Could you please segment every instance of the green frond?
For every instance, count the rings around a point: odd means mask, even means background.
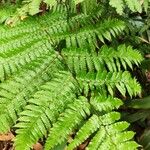
[[[127,5],[131,10],[131,11],[136,12],[137,12],[141,13],[142,11],[141,3],[137,0],[131,0],[133,1],[129,0],[125,0],[125,1]]]
[[[96,110],[100,111],[101,112],[103,111],[108,112],[115,109],[118,109],[123,103],[120,99],[111,97],[112,96],[105,97],[107,96],[100,95],[102,96],[96,96],[98,97],[91,98],[90,102],[95,109]]]
[[[18,71],[22,70],[22,69],[27,67],[29,65],[33,63],[31,62],[35,62],[39,60],[38,59],[43,57],[43,58],[48,56],[46,55],[52,56],[50,57],[55,57],[57,56],[49,43],[45,43],[42,41],[40,41],[36,43],[35,42],[33,46],[28,45],[25,50],[19,53],[18,54],[15,50],[14,53],[15,54],[11,53],[12,54],[14,55],[10,56],[7,54],[5,55],[9,58],[2,58],[0,59],[1,65],[0,63],[1,73],[0,80],[3,81],[3,80],[8,78],[12,75]]]
[[[135,69],[133,67],[140,64],[143,59],[141,54],[137,50],[130,46],[124,44],[118,45],[124,42],[124,37],[120,36],[123,32],[126,24],[120,16],[110,7],[107,8],[114,15],[110,15],[106,11],[105,5],[109,4],[116,9],[119,14],[122,14],[125,7],[127,6],[134,12],[140,12],[141,6],[136,0],[129,2],[128,0],[120,1],[75,0],[71,1],[65,0],[28,0],[19,5],[20,7],[12,17],[5,22],[11,26],[0,26],[0,133],[6,133],[12,129],[15,133],[14,146],[16,150],[30,150],[36,142],[43,138],[46,142],[45,149],[47,150],[56,148],[67,141],[66,150],[72,150],[80,146],[83,142],[87,141],[86,150],[110,150],[125,149],[134,150],[139,146],[133,141],[134,133],[126,130],[129,126],[128,122],[118,121],[122,115],[118,112],[119,107],[124,103],[117,98],[115,93],[119,93],[123,96],[135,96],[141,92],[141,87],[137,81],[127,70]],[[40,12],[41,4],[45,6],[44,15],[31,16]],[[2,22],[9,16],[9,9],[4,18],[0,18]],[[12,27],[17,20],[18,22],[17,26]],[[27,21],[19,21],[25,19],[28,15]]]
[[[112,7],[116,8],[116,10],[118,14],[122,14],[124,9],[124,4],[123,0],[118,0],[120,1],[116,0],[110,0],[109,3]]]
[[[18,6],[16,5],[12,5],[9,3],[4,3],[6,4],[1,4],[0,9],[0,24],[7,20],[14,12],[15,10]]]
[[[120,122],[114,123],[118,120],[116,119],[115,121],[115,118],[119,117],[117,113],[113,112],[110,113],[99,117],[95,116],[97,115],[91,117],[89,121],[86,122],[77,133],[77,134],[73,140],[69,145],[67,148],[67,150],[72,150],[82,143],[83,142],[90,136],[92,138],[89,144],[86,149],[89,150],[102,150],[107,149],[111,150],[112,149],[114,150],[123,148],[127,147],[127,144],[129,146],[128,149],[132,149],[133,150],[137,148],[139,146],[133,141],[132,141],[134,134],[134,132],[130,131],[124,131],[128,126],[129,125],[125,122]],[[108,117],[110,117],[110,120],[108,120]]]
[[[91,72],[87,73],[81,72],[81,73],[77,75],[77,79],[79,82],[81,87],[81,91],[82,89],[86,95],[88,94],[89,90],[93,90],[92,91],[96,88],[100,88],[104,86],[104,84],[107,88],[108,91],[112,96],[114,92],[115,87],[124,97],[127,92],[128,92],[130,96],[136,95],[136,94],[140,93],[141,89],[140,85],[139,84],[136,80],[131,77],[130,73],[126,71],[124,72],[109,72],[103,71],[105,72],[92,73]]]
[[[59,8],[59,6],[65,10],[66,10],[66,6],[65,6],[67,3],[68,7],[76,9],[77,8],[75,8],[77,4],[81,3],[85,0],[74,0],[70,2],[69,2],[66,0],[61,1],[55,0],[28,0],[26,1],[24,0],[22,6],[16,10],[16,11],[12,18],[7,21],[6,23],[10,25],[13,24],[14,24],[19,21],[20,21],[20,18],[23,18],[28,16],[29,15],[33,16],[34,15],[42,11],[40,8],[41,4],[44,2],[46,5],[46,9],[50,8],[49,7],[54,11],[56,12],[58,6]],[[65,7],[62,6],[64,5]],[[60,13],[60,10],[59,11]]]
[[[99,146],[103,141],[105,137],[105,133],[106,135],[104,127],[100,127],[100,128],[90,142],[87,148],[85,149],[90,150],[97,150]]]
[[[143,59],[142,55],[136,50],[134,50],[131,46],[119,45],[117,49],[118,50],[116,50],[112,48],[108,48],[106,45],[104,46],[100,49],[100,53],[99,55],[101,56],[109,70],[112,71],[116,71],[116,70],[120,71],[121,69],[121,64],[125,70],[126,68],[127,70],[127,66],[129,66],[132,70],[133,68],[133,64],[139,65]]]
[[[33,98],[32,98],[27,102],[30,103],[26,106],[24,111],[20,113],[19,123],[14,126],[18,128],[16,132],[18,133],[15,140],[15,146],[16,150],[20,150],[21,149],[23,150],[28,149],[33,146],[34,143],[36,142],[45,135],[46,135],[48,130],[49,130],[53,123],[57,121],[57,119],[59,116],[64,110],[68,104],[72,103],[75,99],[75,97],[76,87],[70,74],[65,72],[60,72],[62,73],[57,73],[53,79],[52,78],[51,82],[47,82],[46,84],[41,86],[39,91],[34,94]],[[79,107],[80,105],[84,103],[82,101],[79,103]],[[70,108],[72,108],[73,110],[73,108],[72,104]],[[24,141],[24,143],[21,142]]]
[[[98,4],[96,0],[85,0],[81,3],[83,12],[89,14],[93,12],[91,11],[94,11]]]
[[[112,113],[109,113],[99,117],[97,115],[93,115],[79,130],[76,135],[72,142],[71,142],[67,148],[67,150],[72,150],[82,143],[83,142],[91,135],[97,131],[100,127],[102,125],[107,125],[111,124],[120,118],[120,117],[119,113],[114,112],[110,112]]]
[[[123,131],[127,129],[128,125],[126,122],[119,122],[112,124],[103,128],[105,128],[105,137],[103,137],[103,139],[100,144],[98,148],[98,150],[103,149],[107,149],[111,150],[111,149],[115,150],[118,149],[122,149],[127,148],[129,150],[129,149],[133,150],[137,149],[138,145],[139,146],[136,142],[132,141],[132,140],[134,136],[134,132],[130,131]],[[92,143],[91,144],[92,146]],[[89,145],[90,147],[90,144]]]
[[[123,31],[125,26],[124,27],[124,22],[116,19],[109,19],[107,20],[103,21],[105,22],[98,23],[95,25],[91,26],[91,25],[81,29],[77,32],[69,34],[66,35],[66,46],[69,47],[77,47],[77,44],[80,47],[82,47],[88,44],[92,47],[98,47],[95,41],[96,41],[96,35],[100,41],[104,43],[104,39],[108,39],[106,40],[110,41],[112,40],[112,36],[115,37]]]
[[[66,139],[69,134],[71,134],[71,133],[76,125],[80,124],[80,123],[89,113],[89,105],[84,97],[82,97],[78,99],[80,100],[75,100],[73,104],[70,104],[63,114],[61,114],[57,122],[55,123],[50,131],[49,138],[48,136],[47,141],[45,146],[45,150],[53,149],[53,147],[62,142]]]
[[[40,59],[34,63],[32,63],[25,69],[21,72],[20,72],[10,79],[3,82],[0,86],[0,94],[1,98],[0,105],[0,121],[1,123],[0,132],[5,132],[16,122],[18,115],[22,110],[26,104],[26,102],[32,95],[34,93],[38,90],[39,86],[43,84],[44,82],[49,80],[51,79],[54,72],[58,71],[57,68],[58,67],[60,62],[57,60],[56,62],[57,57],[46,56],[46,57]],[[5,118],[5,122],[4,123],[3,118]]]
[[[117,13],[121,15],[122,13],[123,15],[123,10],[124,10],[127,5],[129,9],[134,12],[140,12],[141,14],[142,10],[142,6],[138,0],[118,0],[120,1],[116,0],[110,0],[109,3],[112,7],[116,8]]]
[[[67,148],[67,150],[73,150],[75,148],[83,142],[93,133],[99,128],[99,119],[97,115],[93,115],[81,128],[77,134],[75,138],[69,145]]]
[[[21,22],[21,23],[14,27],[9,27],[5,26],[5,31],[3,28],[3,31],[1,33],[1,40],[0,42],[4,41],[8,41],[7,42],[13,38],[14,38],[28,34],[28,35],[31,34],[38,32],[39,34],[39,31],[47,29],[48,28],[45,28],[49,26],[50,28],[54,25],[60,24],[65,18],[66,20],[66,13],[64,12],[60,14],[60,13],[55,12],[55,13],[50,14],[52,15],[47,14],[41,17],[42,18],[37,17],[39,18],[30,18],[26,19],[26,21],[25,22]],[[0,29],[1,31],[1,27]],[[7,34],[6,32],[7,30]],[[42,36],[41,34],[40,36]]]
[[[118,46],[117,50],[114,49],[110,47],[110,48],[105,45],[99,50],[98,54],[87,48],[86,47],[82,49],[80,48],[73,48],[63,49],[62,54],[66,61],[71,71],[76,73],[77,74],[82,71],[86,71],[85,72],[97,70],[98,71],[103,71],[109,69],[109,71],[120,71],[122,66],[126,70],[128,65],[132,70],[134,64],[138,65],[143,60],[142,56],[138,51],[134,50],[133,50],[131,46],[125,47],[127,46],[123,45]]]

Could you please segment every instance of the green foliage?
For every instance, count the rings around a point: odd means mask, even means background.
[[[0,7],[0,23],[4,23],[3,22],[7,20],[5,19],[8,19],[15,11],[17,7],[16,5],[10,5],[9,3],[7,4],[1,4]]]
[[[142,10],[142,4],[139,4],[141,3],[137,0],[119,0],[121,1],[115,0],[110,0],[109,4],[113,7],[115,7],[118,14],[123,14],[123,9],[124,11],[126,4],[128,6],[131,11],[136,12],[140,12],[141,14]]]
[[[53,11],[61,10],[59,9],[65,8],[65,9],[70,11],[68,11],[68,15],[73,12],[74,13],[76,13],[78,10],[77,5],[80,5],[80,11],[84,13],[85,14],[90,14],[97,10],[97,7],[102,6],[109,5],[115,8],[117,13],[121,15],[123,14],[127,7],[133,12],[137,12],[141,13],[143,8],[144,8],[145,12],[147,12],[149,7],[148,8],[150,0],[138,1],[140,0],[119,0],[121,1],[113,0],[108,0],[110,1],[102,0],[97,1],[95,0],[52,0],[43,0],[45,1],[39,0],[26,0],[22,1],[16,1],[17,4],[20,4],[16,7],[13,7],[13,11],[14,9],[16,10],[15,13],[6,13],[5,9],[1,10],[2,14],[7,14],[6,17],[2,18],[2,21],[6,20],[3,18],[10,18],[5,22],[10,25],[11,25],[21,20],[23,20],[29,15],[34,15],[43,11],[43,5],[44,7],[44,11],[50,10]],[[11,3],[7,8],[9,9],[10,6],[10,10],[6,12],[11,12]],[[11,18],[8,17],[12,16],[11,17]],[[64,7],[67,6],[66,8]]]
[[[5,133],[12,128],[16,133],[14,145],[16,150],[29,150],[39,139],[46,138],[45,150],[56,148],[67,141],[66,149],[72,150],[87,140],[88,142],[87,149],[92,150],[102,150],[109,149],[109,150],[124,149],[135,150],[139,145],[133,141],[134,132],[126,130],[130,124],[124,121],[119,121],[121,115],[118,111],[119,107],[124,103],[117,97],[117,93],[124,97],[128,94],[130,97],[135,96],[141,92],[141,88],[135,77],[132,77],[129,71],[140,64],[143,59],[141,54],[131,46],[127,44],[117,44],[123,34],[126,24],[119,17],[109,16],[106,20],[104,16],[106,12],[95,0],[86,2],[88,1],[77,0],[70,4],[65,1],[59,5],[54,1],[43,1],[52,7],[51,11],[42,16],[30,17],[25,21],[14,27],[4,26],[0,26],[0,82],[0,133]],[[39,12],[41,1],[34,0],[32,1],[26,1],[25,5],[18,10],[20,18],[27,14],[33,15]],[[81,12],[76,11],[76,5],[81,3]],[[67,140],[72,136],[73,138],[71,142]]]

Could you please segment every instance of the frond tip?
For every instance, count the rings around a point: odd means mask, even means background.
[[[121,0],[109,0],[109,4],[113,7],[116,8],[117,13],[121,15],[122,13],[123,15],[123,10],[124,10],[127,5],[129,9],[134,12],[138,12],[141,13],[142,11],[142,6],[138,0],[123,0],[125,1]]]
[[[81,128],[77,133],[75,137],[72,142],[68,145],[67,150],[72,150],[75,148],[87,139],[89,136],[93,138],[91,140],[87,147],[88,150],[93,150],[97,149],[102,150],[108,149],[111,150],[111,149],[115,150],[119,148],[125,148],[128,144],[129,148],[127,149],[136,149],[138,146],[139,145],[132,141],[133,135],[134,137],[134,132],[130,131],[124,131],[128,126],[129,125],[125,122],[116,122],[119,118],[119,114],[115,112],[112,112],[105,115],[99,117],[95,115],[90,118]]]
[[[46,144],[45,146],[45,150],[53,149],[54,146],[60,143],[66,139],[69,134],[73,131],[74,127],[81,123],[80,122],[85,119],[88,113],[88,116],[90,112],[89,109],[89,104],[88,104],[86,99],[82,97],[78,100],[74,100],[76,101],[71,105],[70,104],[66,110],[65,110],[64,114],[61,114],[57,122],[58,123],[55,123],[53,127],[50,131],[49,138],[48,136]]]

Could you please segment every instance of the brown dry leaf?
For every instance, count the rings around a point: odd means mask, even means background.
[[[150,54],[148,54],[144,56],[147,58],[150,58]]]
[[[146,74],[147,81],[150,82],[150,71],[147,71]]]
[[[39,143],[37,143],[33,146],[33,150],[43,150],[43,146]]]
[[[81,144],[78,148],[78,150],[85,150],[85,149],[89,142],[87,140],[85,143]]]
[[[10,132],[6,133],[8,134],[0,134],[0,141],[11,141],[14,137],[14,135]]]

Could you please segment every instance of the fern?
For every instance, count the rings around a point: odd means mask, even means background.
[[[117,44],[121,40],[120,35],[123,35],[125,24],[117,15],[107,17],[108,15],[104,8],[105,1],[101,4],[95,0],[89,1],[80,0],[68,1],[45,0],[44,2],[50,7],[51,11],[42,16],[29,17],[25,22],[20,22],[16,27],[0,26],[0,92],[0,133],[5,133],[12,129],[16,134],[14,141],[14,146],[16,150],[30,150],[39,139],[46,138],[45,150],[54,149],[65,141],[68,142],[65,149],[72,150],[87,140],[86,149],[92,150],[119,149],[136,149],[139,145],[133,141],[134,132],[125,130],[130,126],[127,122],[119,121],[122,115],[118,112],[118,108],[124,103],[117,97],[116,93],[120,93],[120,95],[133,97],[141,92],[141,88],[135,77],[131,76],[130,71],[134,66],[138,66],[143,59],[141,54],[131,46],[124,44]],[[29,0],[19,9],[12,19],[19,20],[18,15],[23,19],[28,14],[33,15],[40,12],[41,0]],[[117,11],[123,11],[123,6],[118,6]],[[134,6],[134,10],[139,10],[139,7]],[[77,6],[82,8],[79,13]],[[8,24],[13,22],[13,20],[8,20]],[[112,7],[117,7],[111,2]],[[67,141],[72,136],[72,141]],[[105,14],[107,19],[101,16]],[[131,5],[127,0],[126,4]],[[133,6],[129,6],[132,11]]]
[[[99,139],[103,140],[101,141],[102,143],[96,147],[95,148],[96,144],[93,144],[94,141],[96,137],[93,137],[93,139],[87,148],[88,149],[107,149],[105,148],[112,149],[116,149],[118,148],[118,144],[120,144],[119,147],[122,148],[126,147],[126,145],[125,141],[132,139],[134,134],[130,132],[124,132],[120,133],[121,135],[125,134],[124,138],[122,135],[122,144],[120,139],[117,142],[117,136],[115,141],[114,139],[115,137],[115,132],[118,136],[119,138],[119,132],[123,131],[127,127],[126,122],[121,122],[113,123],[119,118],[119,114],[115,113],[116,112],[112,112],[110,113],[109,113],[100,117],[94,116],[91,117],[78,132],[74,140],[69,145],[67,149],[70,150],[74,149],[77,145],[81,144],[88,136],[97,131],[98,132],[101,132],[101,136],[103,136],[103,139],[99,138],[99,137],[96,139],[101,140]],[[135,148],[138,146],[135,142],[130,141],[128,144],[133,144],[132,148],[134,149]],[[129,137],[128,138],[128,133],[130,133]],[[124,129],[120,129],[120,125],[122,128]],[[98,136],[98,133],[94,136]],[[111,129],[113,128],[114,130]],[[120,143],[117,143],[118,142]],[[130,147],[131,149],[131,146]]]
[[[13,8],[13,12],[16,8],[16,11],[10,19],[11,13],[7,12],[5,12],[5,8],[2,12],[4,14],[8,14],[0,21],[2,22],[6,20],[5,18],[9,18],[6,22],[8,25],[14,24],[20,20],[24,20],[28,15],[34,15],[42,11],[41,6],[42,4],[46,4],[46,8],[44,9],[48,10],[49,8],[50,7],[52,11],[56,11],[59,9],[65,10],[64,9],[67,4],[67,6],[71,12],[76,12],[77,7],[76,6],[80,4],[81,4],[81,11],[86,14],[90,14],[94,11],[96,10],[97,6],[102,5],[108,4],[113,7],[116,8],[117,13],[121,15],[122,15],[126,7],[127,7],[133,12],[142,12],[142,10],[143,6],[146,12],[148,9],[148,5],[149,1],[147,0],[146,0],[143,2],[141,2],[137,0],[122,0],[118,1],[116,0],[102,1],[102,0],[97,2],[96,0],[74,0],[70,1],[66,0],[43,0],[45,1],[39,0],[24,0],[21,5],[20,2],[18,6],[19,7]],[[10,7],[11,9],[11,5],[9,3],[8,8]]]
[[[62,116],[62,117],[60,116],[57,123],[55,124],[54,125],[50,132],[50,135],[47,140],[47,142],[45,148],[46,149],[50,149],[52,148],[59,143],[61,143],[66,137],[70,132],[71,134],[72,129],[85,118],[86,118],[86,112],[87,114],[89,113],[88,106],[89,105],[86,100],[78,99],[80,100],[76,100],[73,105],[69,106],[71,107],[67,109],[66,110]],[[72,116],[74,116],[74,119],[72,119]],[[51,136],[52,133],[53,136]]]
[[[1,4],[0,9],[0,23],[2,23],[6,21],[14,12],[17,7],[16,5],[12,6],[14,5],[10,5],[10,3],[6,3],[8,4]]]
[[[16,149],[24,149],[32,147],[32,143],[33,144],[40,138],[47,133],[47,130],[49,130],[53,122],[54,123],[58,117],[59,113],[63,112],[65,105],[67,105],[72,102],[75,97],[74,90],[75,92],[75,86],[72,81],[71,83],[72,78],[69,74],[65,73],[57,74],[57,78],[55,78],[50,82],[48,82],[40,88],[41,90],[36,93],[33,98],[28,101],[30,103],[21,114],[20,118],[19,119],[20,123],[15,126],[20,128],[22,129],[17,130],[18,135],[16,138]],[[26,140],[26,136],[29,136],[28,140]],[[22,141],[27,141],[23,143],[22,145]],[[73,116],[70,113],[71,117]],[[63,88],[66,87],[66,89]]]
[[[113,7],[115,7],[117,12],[117,13],[122,14],[125,7],[127,5],[131,11],[136,12],[140,12],[141,14],[142,10],[142,6],[138,0],[119,0],[121,1],[114,0],[110,0],[109,4]]]
[[[137,54],[135,50],[133,50],[131,46],[126,47],[125,45],[121,45],[115,50],[112,48],[110,48],[105,45],[99,50],[98,54],[95,52],[91,52],[91,50],[85,47],[84,49],[74,48],[63,49],[63,53],[62,53],[71,70],[77,73],[84,70],[85,71],[92,71],[94,70],[101,71],[108,68],[110,72],[111,71],[120,71],[122,66],[126,70],[128,65],[132,70],[132,65],[135,63],[137,65],[142,61],[142,57],[137,50]]]
[[[104,85],[106,85],[106,88],[109,94],[110,93],[112,96],[114,92],[113,89],[116,87],[124,97],[127,91],[130,95],[135,95],[139,93],[141,89],[139,84],[136,81],[136,79],[132,79],[132,78],[128,72],[107,72],[103,71],[105,72],[99,72],[96,74],[90,73],[86,74],[81,72],[77,78],[80,84],[81,89],[85,91],[83,92],[87,95],[89,91],[90,88],[90,90],[94,90],[94,88],[96,88],[98,89]]]

